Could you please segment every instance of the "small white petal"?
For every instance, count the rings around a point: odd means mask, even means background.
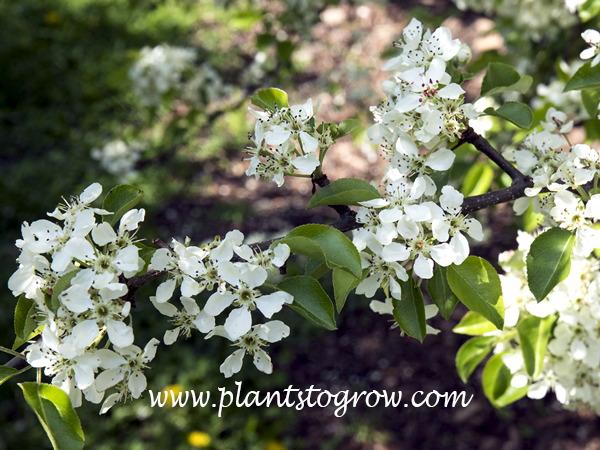
[[[179,334],[180,328],[176,328],[172,330],[167,330],[164,335],[163,342],[164,340],[165,345],[171,345],[176,341]]]
[[[245,349],[239,349],[225,359],[225,360],[220,367],[220,372],[223,373],[226,378],[230,377],[234,374],[240,371],[243,363],[243,358],[245,354]]]
[[[254,354],[253,362],[257,369],[267,374],[271,374],[273,370],[273,367],[270,356],[262,349],[257,349]]]
[[[159,285],[157,289],[156,296],[156,303],[163,303],[167,301],[172,297],[174,290],[176,286],[176,281],[173,279],[168,279]]]
[[[223,326],[233,341],[236,340],[251,330],[252,322],[251,314],[248,308],[243,306],[244,307],[237,308],[231,311]]]

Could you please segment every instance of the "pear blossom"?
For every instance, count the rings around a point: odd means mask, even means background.
[[[315,112],[312,103],[312,99],[308,99],[304,104],[287,107],[277,106],[274,111],[259,111],[249,108],[249,112],[259,120],[255,123],[254,132],[250,137],[253,146],[247,146],[247,152],[252,156],[249,158],[250,164],[246,172],[248,176],[254,175],[257,179],[262,175],[267,181],[274,180],[279,187],[283,184],[285,175],[293,174],[297,170],[306,174],[312,174],[321,163],[316,152],[322,143],[326,150],[333,142],[328,131],[320,133],[314,128],[313,119]]]
[[[293,297],[285,291],[278,291],[264,296],[255,288],[263,284],[267,277],[267,271],[261,267],[246,263],[238,263],[224,262],[219,265],[219,276],[229,283],[230,287],[223,291],[218,291],[211,295],[206,304],[204,310],[208,315],[217,316],[232,304],[239,307],[232,310],[225,322],[224,327],[230,337],[235,340],[249,331],[252,325],[251,310],[258,308],[266,318],[271,318],[273,314],[281,310],[284,304],[293,302]]]
[[[206,338],[216,335],[224,337],[234,342],[233,345],[241,347],[226,358],[219,370],[228,378],[240,371],[243,363],[243,359],[246,354],[252,355],[254,364],[257,369],[268,374],[272,373],[273,367],[270,356],[261,348],[269,343],[277,342],[288,336],[290,331],[289,327],[280,321],[275,320],[262,324],[254,325],[251,330],[236,338],[231,336],[224,327],[220,326],[216,327]]]
[[[174,343],[179,335],[185,335],[188,339],[191,335],[191,329],[197,329],[203,333],[209,333],[215,326],[215,318],[200,309],[194,299],[186,297],[181,297],[181,302],[184,306],[184,310],[180,311],[170,303],[158,303],[155,296],[151,296],[150,300],[160,313],[171,318],[172,323],[177,327],[166,331],[164,337],[164,344],[169,345]]]
[[[154,359],[159,341],[153,337],[146,345],[143,352],[138,346],[132,345],[123,348],[115,347],[115,351],[121,358],[116,361],[122,363],[115,367],[115,360],[111,361],[110,367],[99,374],[96,378],[96,389],[99,391],[105,391],[110,388],[117,386],[119,396],[114,398],[114,394],[108,397],[102,407],[101,413],[105,413],[119,399],[124,400],[130,397],[137,399],[146,388],[147,383],[146,378],[143,373],[143,369],[147,368],[147,364]]]

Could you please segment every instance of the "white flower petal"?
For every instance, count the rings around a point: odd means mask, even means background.
[[[237,308],[231,311],[224,324],[224,328],[231,338],[232,340],[236,340],[251,330],[252,322],[251,314],[248,308],[243,306],[244,307]]]

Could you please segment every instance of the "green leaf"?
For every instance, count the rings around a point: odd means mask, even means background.
[[[381,198],[379,191],[373,186],[365,181],[353,178],[341,178],[318,190],[308,203],[307,210],[318,206],[337,205],[359,205],[359,202],[371,200],[377,198]]]
[[[483,259],[475,256],[468,256],[461,265],[457,265],[453,264],[447,268],[447,276],[448,282],[452,290],[461,302],[471,310],[483,316],[495,325],[498,329],[502,330],[504,323],[504,310],[501,285],[499,277],[497,273],[490,263]]]
[[[446,268],[436,264],[432,279],[427,280],[426,288],[430,295],[433,302],[438,308],[442,316],[446,319],[448,319],[453,311],[458,300],[450,288],[447,281]]]
[[[598,107],[600,98],[599,97],[599,91],[595,89],[586,89],[581,91],[582,102],[585,108],[588,113],[592,118],[596,118],[598,114]]]
[[[498,62],[491,62],[488,66],[486,73],[483,80],[480,95],[481,97],[494,95],[506,91],[517,91],[525,94],[529,89],[533,81],[533,77],[526,75],[520,76],[518,72],[509,65]]]
[[[55,450],[77,450],[83,448],[85,440],[79,419],[72,406],[68,395],[58,387],[47,384],[40,384],[33,382],[25,382],[19,384],[24,394],[26,400],[38,417],[48,436]]]
[[[13,377],[19,373],[19,370],[16,369],[12,367],[0,366],[0,385],[1,385],[9,379]]]
[[[410,277],[406,282],[400,281],[401,289],[401,299],[395,303],[393,314],[396,321],[404,332],[422,342],[426,335],[426,323],[424,301],[421,289],[417,287],[414,278]]]
[[[490,165],[486,163],[477,163],[471,166],[464,179],[463,185],[461,192],[465,197],[479,195],[487,192],[494,178],[494,171]]]
[[[466,80],[470,79],[474,77],[473,73],[459,71],[452,62],[447,68],[446,71],[451,77],[451,82],[454,83],[461,84]]]
[[[267,88],[269,89],[260,90],[251,97],[251,103],[267,111],[271,112],[284,107],[288,108],[289,106],[287,93],[281,89],[273,88]]]
[[[357,119],[348,119],[341,122],[337,128],[337,132],[331,137],[335,140],[347,135],[357,128],[360,124],[360,121]]]
[[[325,275],[330,270],[325,263],[321,261],[313,259],[309,259],[305,267],[305,275],[313,277],[313,278],[318,279]]]
[[[153,247],[146,246],[140,242],[136,242],[135,244],[139,249],[138,256],[143,259],[144,263],[144,267],[140,271],[140,273],[145,273],[147,270],[147,268],[151,261],[153,255],[157,249]]]
[[[529,106],[523,103],[512,101],[510,101],[505,103],[496,110],[490,107],[489,107],[484,110],[484,114],[500,117],[523,129],[528,129],[531,127],[533,120],[533,114]]]
[[[543,366],[546,349],[551,333],[552,326],[558,317],[553,315],[543,318],[532,316],[527,317],[519,322],[517,326],[517,330],[527,373],[535,380],[541,374]]]
[[[538,301],[543,300],[553,288],[567,277],[570,271],[571,259],[571,255],[575,240],[575,235],[567,230],[556,227],[548,230],[538,236],[530,246],[530,250],[527,256],[527,273],[529,289]]]
[[[359,284],[361,280],[345,270],[337,268],[333,269],[333,273],[332,277],[334,290],[334,294],[336,306],[338,313],[342,310],[345,304],[348,294]]]
[[[31,366],[27,365],[27,366],[19,370],[12,367],[0,366],[0,385],[4,384],[5,382],[14,377],[19,375],[32,368]]]
[[[334,316],[334,310],[332,302],[317,280],[309,276],[302,275],[288,278],[278,284],[278,288],[294,296],[294,301],[289,306],[296,311],[316,324],[330,330],[335,330],[336,326]]]
[[[595,67],[591,67],[591,62],[588,62],[582,66],[565,85],[564,92],[575,90],[592,89],[600,88],[600,65],[596,65]]]
[[[103,216],[103,221],[108,223],[112,226],[114,226],[126,212],[133,208],[142,198],[144,194],[142,190],[134,186],[128,185],[118,185],[109,191],[103,202],[103,209],[113,213],[112,215],[107,215]]]
[[[276,243],[286,243],[290,248],[292,253],[302,254],[326,263],[327,267],[332,269],[340,267],[349,271],[359,279],[362,274],[362,266],[359,254],[355,246],[343,233],[336,229],[326,225],[314,224],[300,226],[292,230],[281,240]]]
[[[14,328],[16,336],[24,340],[27,336],[31,330],[25,334],[26,323],[30,318],[30,311],[34,304],[34,301],[26,298],[23,293],[19,298],[15,309],[14,318]]]
[[[452,330],[454,333],[477,336],[493,331],[497,329],[494,324],[478,314],[472,311],[468,311],[458,324]]]
[[[493,95],[494,91],[492,90],[502,87],[508,87],[518,82],[520,78],[519,73],[514,69],[508,65],[497,62],[491,62],[488,67],[483,80],[481,88],[480,96],[489,95]]]
[[[471,338],[461,346],[456,355],[456,365],[458,373],[463,382],[467,383],[468,379],[478,365],[490,352],[492,348],[492,344],[497,338],[494,336],[488,336],[484,337],[479,337]]]
[[[55,312],[61,304],[60,300],[60,296],[62,292],[70,287],[72,278],[81,270],[79,269],[75,269],[62,276],[56,283],[53,288],[52,293],[52,299],[51,303]]]
[[[592,19],[597,16],[600,12],[600,2],[597,0],[586,0],[578,9],[579,15],[582,22],[586,22]]]
[[[496,354],[489,359],[483,371],[482,382],[485,395],[493,406],[497,408],[503,407],[521,398],[527,394],[528,390],[528,386],[517,388],[512,387],[510,383],[512,378],[510,371],[506,365],[502,362],[502,354]]]

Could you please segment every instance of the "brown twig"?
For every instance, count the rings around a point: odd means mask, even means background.
[[[476,147],[479,151],[487,156],[491,160],[498,165],[498,167],[510,176],[513,181],[517,179],[522,179],[526,177],[512,164],[508,161],[495,149],[491,145],[486,139],[478,134],[470,127],[468,127],[463,134],[459,141],[470,143]]]

